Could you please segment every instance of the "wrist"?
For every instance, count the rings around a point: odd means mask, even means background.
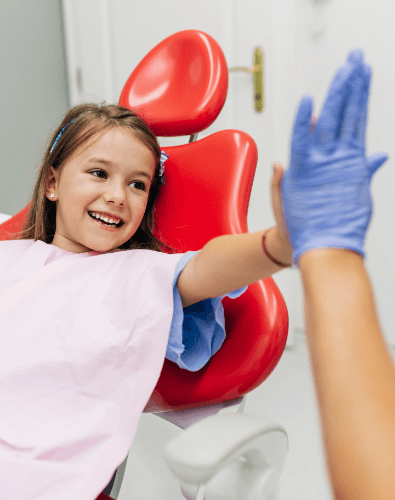
[[[301,273],[309,273],[311,269],[315,269],[317,265],[321,271],[326,267],[337,268],[344,272],[345,268],[349,268],[355,265],[359,266],[361,263],[364,264],[363,256],[359,253],[345,248],[315,248],[305,252],[299,257],[298,266]]]
[[[276,225],[268,230],[267,230],[265,238],[265,244],[268,255],[285,266],[293,266],[293,250],[286,237],[282,237]]]

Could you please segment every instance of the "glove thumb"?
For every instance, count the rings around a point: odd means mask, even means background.
[[[375,153],[367,158],[366,162],[370,175],[371,178],[377,170],[383,165],[388,158],[388,155],[385,153]]]

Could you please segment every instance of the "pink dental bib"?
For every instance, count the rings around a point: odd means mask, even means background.
[[[40,241],[23,240],[0,242],[0,397],[1,405],[0,428],[0,479],[2,500],[94,500],[108,483],[117,467],[125,458],[133,440],[139,418],[158,380],[165,357],[173,311],[172,280],[177,263],[183,254],[170,255],[147,250],[136,250],[103,254],[93,252],[85,254],[72,254]]]

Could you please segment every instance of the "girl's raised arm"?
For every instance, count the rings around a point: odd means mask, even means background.
[[[264,231],[237,235],[226,235],[215,238],[207,243],[202,250],[191,259],[179,276],[177,286],[184,308],[202,300],[223,295],[265,278],[281,270],[283,266],[276,265],[265,253],[262,246],[262,239]],[[289,245],[280,238],[278,228],[274,226],[265,237],[266,247],[270,255],[280,262],[288,263],[292,262],[292,250]]]
[[[274,227],[268,230],[238,235],[226,235],[215,238],[207,243],[200,252],[191,259],[179,276],[177,286],[184,308],[204,299],[221,296],[270,276],[284,268],[291,265],[293,252],[287,236],[281,199],[281,181],[284,170],[280,163],[275,162],[274,171],[271,182],[271,194],[272,208],[276,223]],[[263,248],[263,237],[265,233],[265,252]],[[274,261],[284,264],[279,266]]]

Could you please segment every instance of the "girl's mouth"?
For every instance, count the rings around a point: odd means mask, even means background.
[[[99,218],[97,215],[95,216],[90,212],[88,210],[88,215],[96,222],[100,225],[101,225],[103,229],[110,229],[114,230],[118,229],[124,225],[124,224],[123,220],[118,223],[113,223],[107,222]]]

